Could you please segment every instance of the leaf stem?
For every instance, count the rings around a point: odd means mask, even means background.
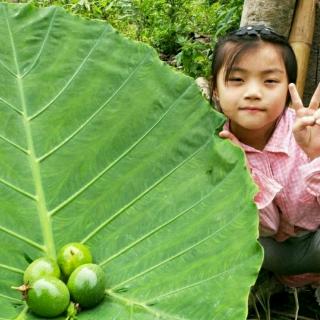
[[[44,241],[44,243],[48,256],[55,258],[56,256],[53,234],[52,230],[50,217],[47,210],[44,192],[41,179],[40,166],[36,156],[34,146],[32,134],[29,120],[27,114],[27,106],[26,104],[22,77],[19,66],[17,54],[10,25],[7,13],[6,19],[14,60],[16,68],[18,90],[20,97],[23,114],[23,122],[26,135],[27,144],[29,152],[30,152],[29,157],[35,189],[36,196],[36,200],[40,223]]]

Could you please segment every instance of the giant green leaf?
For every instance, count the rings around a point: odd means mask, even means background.
[[[31,260],[47,254],[54,257],[58,248],[71,241],[80,241],[90,246],[96,262],[101,265],[107,276],[107,296],[97,308],[79,313],[79,320],[117,319],[121,320],[182,319],[245,319],[248,294],[257,274],[261,261],[261,250],[257,243],[257,211],[252,199],[256,190],[246,169],[242,151],[216,136],[224,121],[223,116],[213,111],[202,97],[193,80],[173,70],[158,59],[154,50],[144,44],[133,42],[121,36],[105,22],[86,20],[69,15],[59,8],[36,9],[29,5],[17,5],[1,3],[0,8],[0,186],[0,319],[36,319],[19,296],[11,287],[21,284],[23,271]]]

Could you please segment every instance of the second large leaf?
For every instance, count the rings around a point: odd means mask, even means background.
[[[212,110],[202,97],[193,80],[174,71],[160,61],[154,50],[140,43],[129,41],[103,22],[85,20],[67,14],[59,8],[35,9],[29,5],[0,4],[0,111],[1,115],[0,136],[0,192],[1,200],[0,223],[0,301],[1,319],[34,319],[32,314],[10,286],[21,284],[23,271],[31,260],[47,254],[54,257],[58,248],[70,241],[80,241],[90,246],[96,261],[103,267],[107,277],[107,293],[105,301],[94,309],[79,313],[79,319],[118,319],[122,320],[181,319],[195,320],[220,319],[245,319],[247,296],[261,263],[261,252],[256,242],[257,232],[257,212],[252,200],[255,190],[244,164],[242,152],[228,142],[218,138],[216,132],[221,129],[225,118]]]

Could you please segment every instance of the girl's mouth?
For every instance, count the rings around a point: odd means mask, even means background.
[[[240,107],[239,109],[242,111],[254,112],[265,111],[263,108],[254,106],[248,106],[244,107]]]

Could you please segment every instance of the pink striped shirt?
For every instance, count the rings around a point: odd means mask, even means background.
[[[283,241],[290,237],[297,236],[305,231],[314,231],[320,227],[320,157],[310,161],[304,152],[300,148],[295,141],[292,130],[295,119],[295,110],[288,108],[284,113],[270,139],[264,149],[261,151],[244,144],[241,145],[246,154],[249,166],[253,179],[260,189],[254,200],[259,210],[260,222],[260,236],[272,236],[278,241]],[[289,286],[294,287],[310,284],[320,286],[320,273],[311,274],[311,273],[288,276],[278,276],[279,280]],[[229,126],[228,121],[224,127],[227,131]]]
[[[300,232],[307,230],[312,231],[320,228],[320,157],[310,161],[307,156],[297,144],[292,133],[292,129],[295,118],[295,111],[289,107],[284,113],[270,139],[264,149],[261,151],[247,145],[241,144],[246,154],[253,179],[260,189],[255,198],[255,201],[260,213],[260,236],[273,236],[277,241],[282,241],[290,237],[299,235]],[[228,122],[225,127],[228,129]]]

